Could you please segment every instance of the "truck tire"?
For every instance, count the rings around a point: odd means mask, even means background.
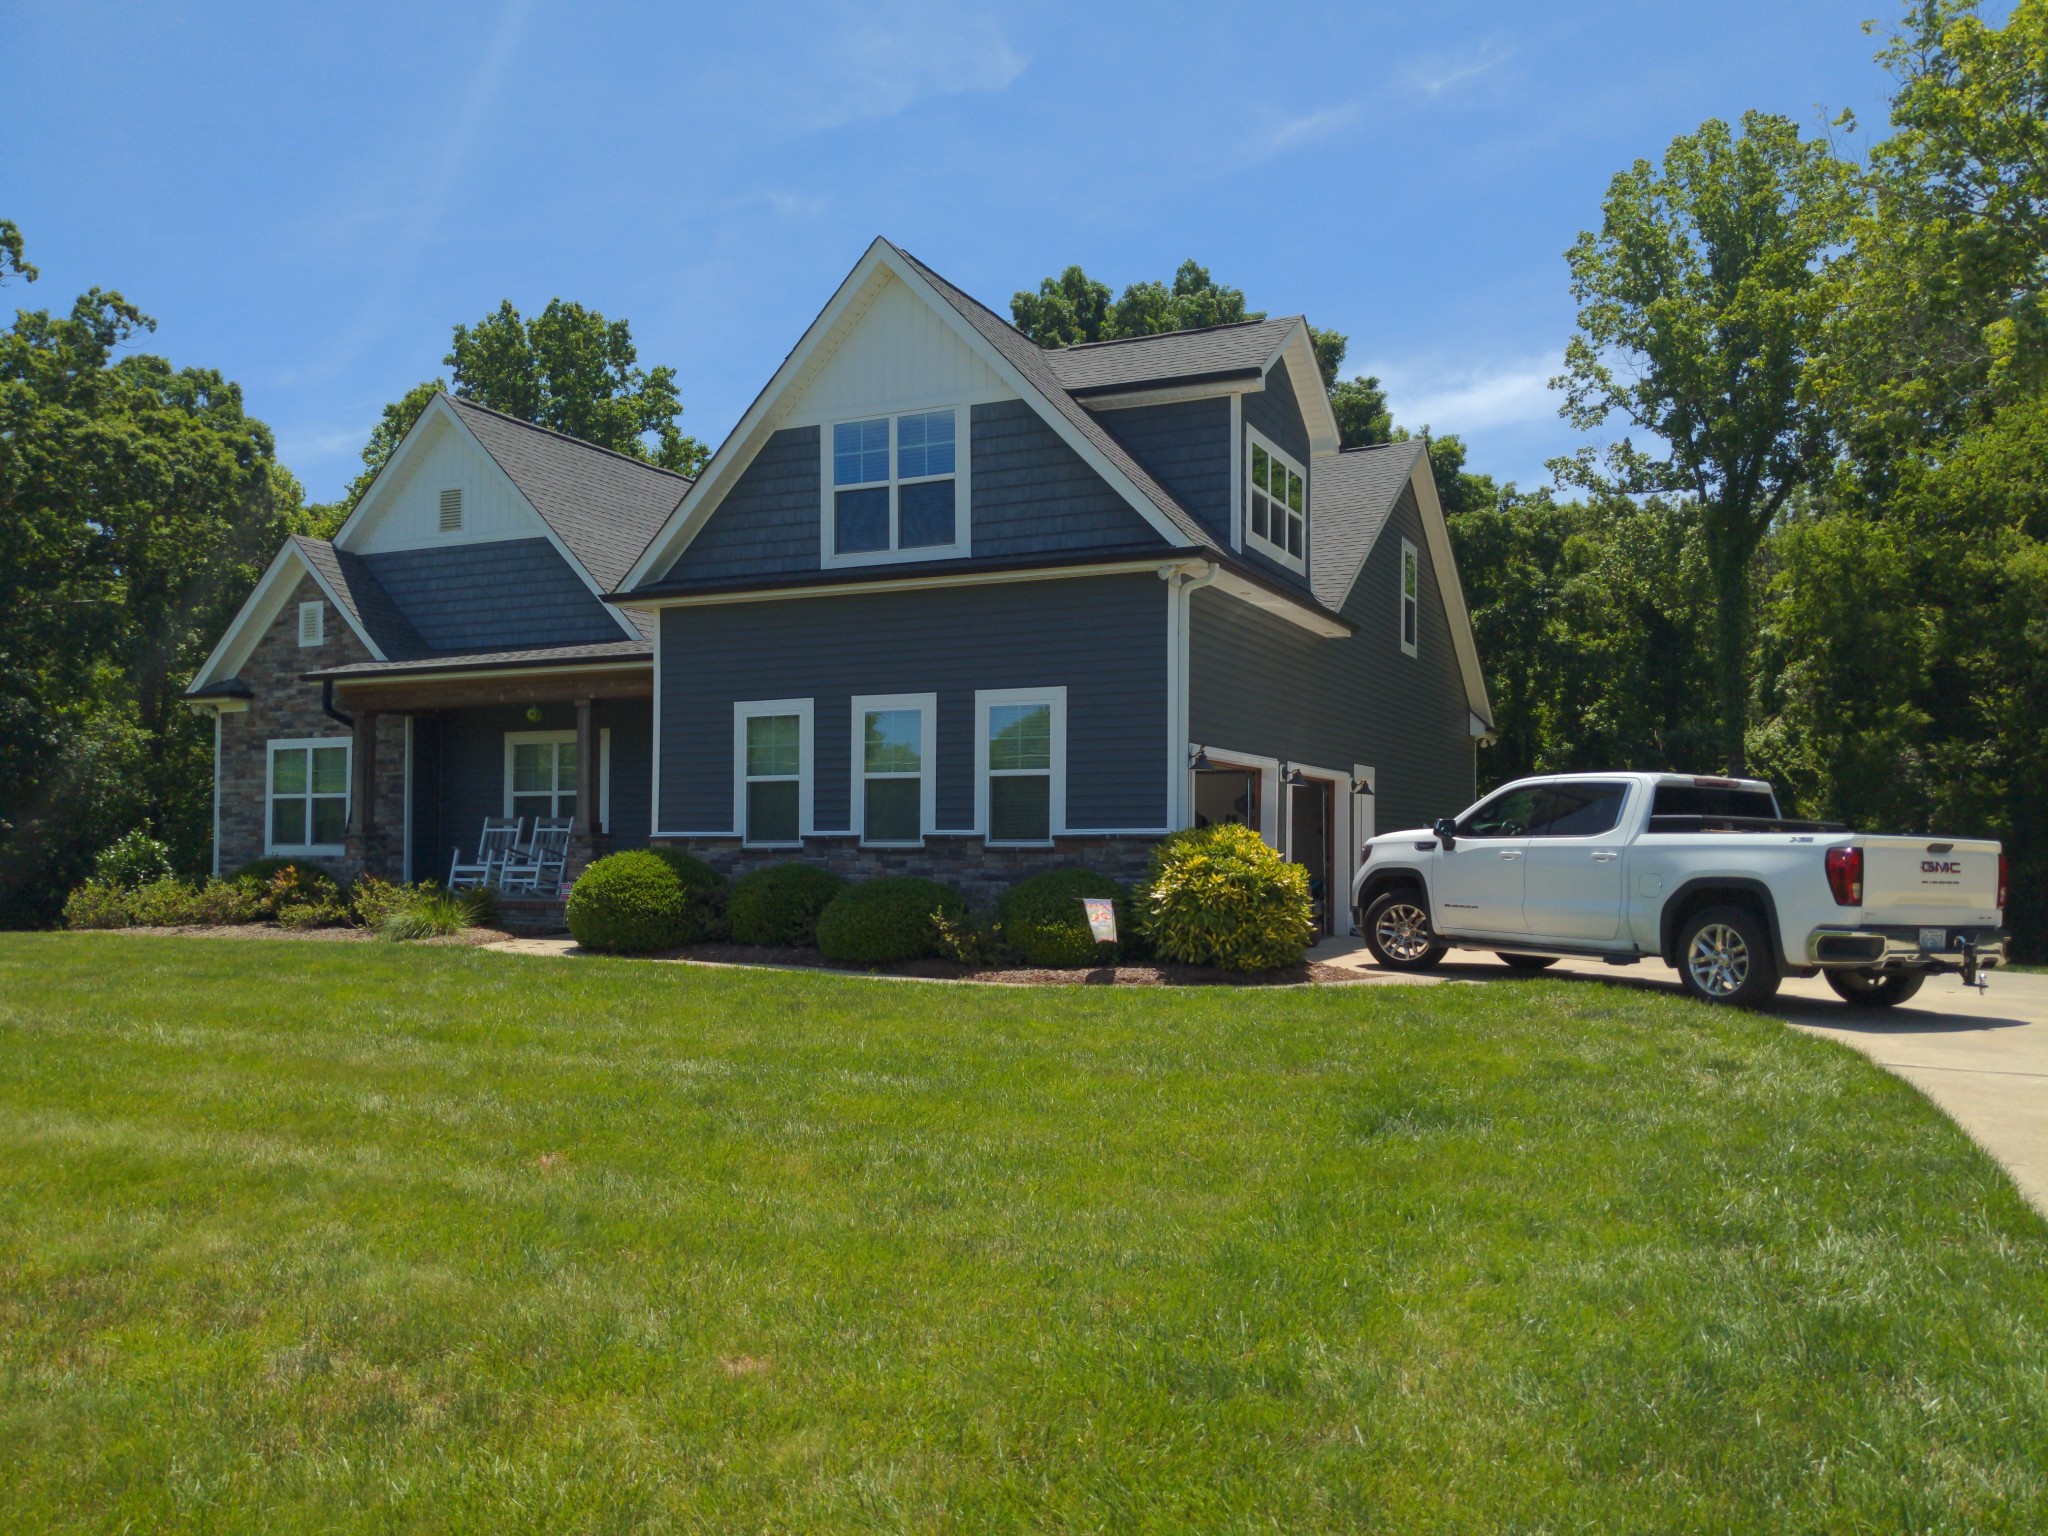
[[[1880,972],[1873,969],[1844,970],[1831,968],[1824,972],[1827,983],[1843,1001],[1854,1006],[1891,1007],[1909,1000],[1921,989],[1926,979],[1925,973],[1904,971]]]
[[[1497,958],[1510,968],[1520,971],[1533,972],[1544,970],[1557,963],[1556,957],[1502,952],[1497,952]]]
[[[1432,969],[1442,962],[1448,950],[1434,935],[1422,896],[1413,889],[1395,889],[1381,894],[1368,905],[1362,925],[1364,941],[1376,964],[1389,970],[1412,972]]]
[[[1780,980],[1764,925],[1752,909],[1739,906],[1714,906],[1687,917],[1678,935],[1677,958],[1681,986],[1689,996],[1709,1004],[1754,1007],[1768,1001],[1778,990]]]

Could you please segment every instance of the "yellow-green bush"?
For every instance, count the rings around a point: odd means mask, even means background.
[[[1314,921],[1306,869],[1286,861],[1247,826],[1224,824],[1174,833],[1155,848],[1139,924],[1160,959],[1245,971],[1271,970],[1300,963],[1314,937]]]

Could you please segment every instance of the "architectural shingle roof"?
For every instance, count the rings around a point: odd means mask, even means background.
[[[359,557],[326,541],[295,534],[293,541],[305,561],[332,590],[357,626],[368,634],[387,658],[398,659],[424,653],[428,647]]]
[[[1415,439],[1340,452],[1316,459],[1312,467],[1314,486],[1311,586],[1319,603],[1333,610],[1341,607],[1388,517],[1411,479],[1417,458],[1426,452],[1426,442]]]
[[[1283,317],[1048,350],[1045,355],[1057,380],[1072,393],[1110,391],[1201,379],[1258,374],[1269,363],[1290,331],[1300,322],[1298,317]]]

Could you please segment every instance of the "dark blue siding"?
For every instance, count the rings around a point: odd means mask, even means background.
[[[721,585],[799,572],[816,572],[820,565],[820,432],[816,426],[775,431],[746,467],[670,571],[675,580]]]
[[[541,719],[529,720],[524,706],[495,706],[414,717],[414,877],[445,880],[453,850],[459,846],[473,856],[484,817],[504,813],[504,736],[509,732],[574,729],[576,712],[571,704],[541,705]],[[597,727],[610,730],[610,847],[644,847],[648,838],[652,772],[652,704],[649,700],[600,700],[595,707]]]
[[[1232,528],[1230,402],[1227,396],[1097,412],[1096,419],[1185,507],[1197,516],[1222,545],[1229,545]]]
[[[972,551],[977,559],[1011,559],[1027,555],[1163,548],[1163,540],[1025,401],[1005,401],[972,407]]]
[[[1310,512],[1305,564],[1312,564],[1315,529],[1314,513],[1315,503],[1314,468],[1310,458],[1309,435],[1285,361],[1277,361],[1267,375],[1265,390],[1243,396],[1243,425],[1257,431],[1295,458],[1309,474],[1308,496]],[[1308,577],[1266,557],[1247,540],[1241,553],[1255,566],[1284,583],[1307,589]],[[1247,447],[1243,463],[1251,463]]]
[[[1323,639],[1225,595],[1198,591],[1192,599],[1190,643],[1190,735],[1199,742],[1343,771],[1360,762],[1377,770],[1376,826],[1382,831],[1423,825],[1464,808],[1474,796],[1475,744],[1469,729],[1469,709],[1439,585],[1412,491],[1405,492],[1381,531],[1342,614],[1358,628],[1346,639]],[[1400,650],[1397,625],[1400,552],[1404,537],[1418,548],[1422,598],[1418,656],[1410,658]]]
[[[617,621],[547,539],[539,538],[475,543],[361,556],[376,580],[432,651],[476,651],[615,641],[625,638]]]
[[[746,700],[808,697],[814,700],[814,817],[821,829],[847,828],[853,694],[937,693],[936,816],[939,829],[966,829],[973,821],[974,693],[978,689],[1065,685],[1068,690],[1068,823],[1075,829],[1160,828],[1165,816],[1167,588],[1152,574],[672,608],[662,612],[662,831],[719,834],[734,826],[732,704]]]

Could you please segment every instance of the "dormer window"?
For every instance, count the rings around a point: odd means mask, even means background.
[[[957,439],[957,412],[949,409],[833,423],[827,440],[830,499],[825,513],[825,562],[850,564],[934,557],[965,552],[963,501]]]
[[[460,532],[463,526],[463,491],[459,488],[448,488],[441,490],[439,497],[439,531],[443,533]]]
[[[1250,442],[1246,530],[1247,542],[1252,548],[1297,571],[1304,571],[1308,513],[1306,472],[1302,466],[1253,431]]]

